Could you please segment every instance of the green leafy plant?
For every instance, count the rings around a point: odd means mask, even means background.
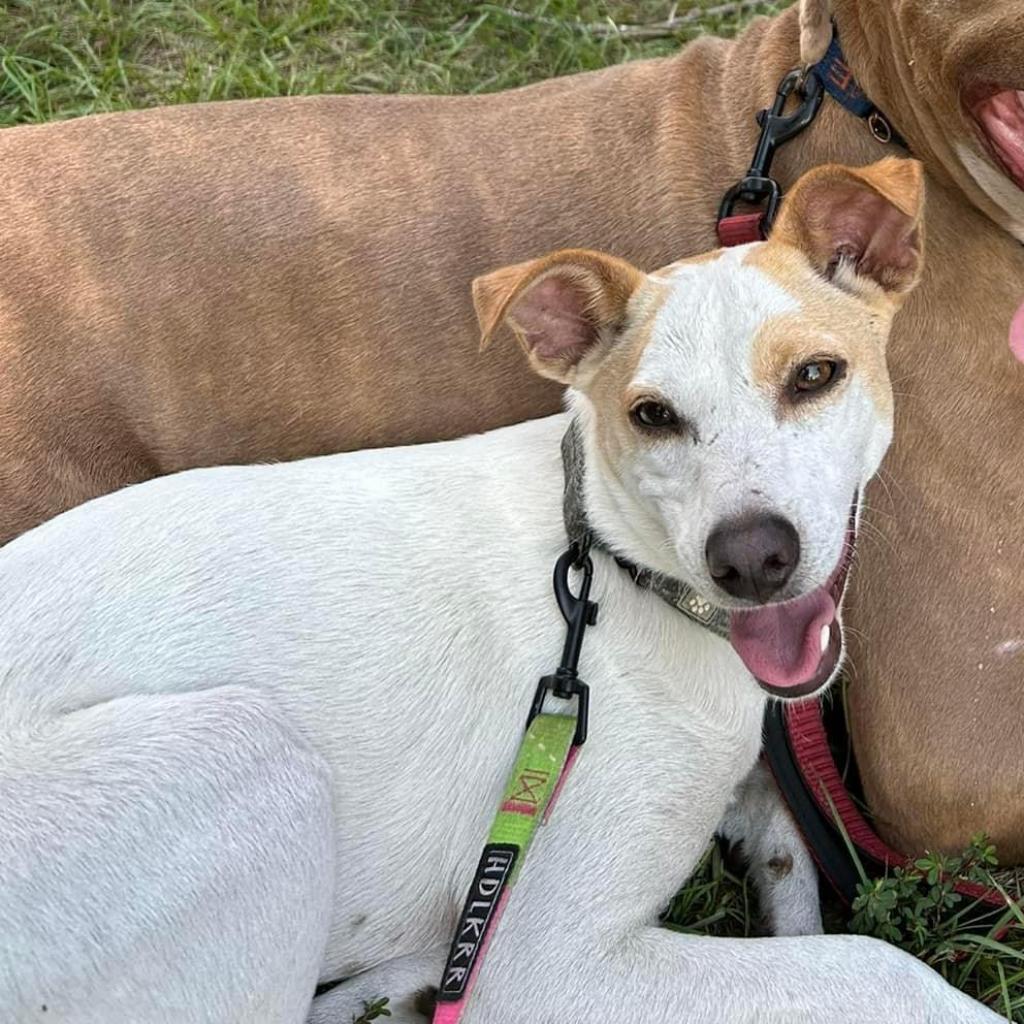
[[[918,955],[941,955],[943,944],[959,932],[962,918],[972,912],[972,902],[954,890],[957,880],[967,880],[991,889],[993,882],[991,872],[998,864],[995,849],[982,833],[973,838],[967,850],[960,857],[929,853],[906,868],[896,867],[889,875],[860,883],[853,907],[852,929],[858,933],[871,935],[901,946]]]
[[[348,92],[480,92],[512,87],[552,76],[597,69],[629,59],[675,53],[682,44],[704,32],[733,34],[755,15],[772,13],[792,0],[690,0],[675,18],[671,0],[393,0],[130,0],[3,0],[0,4],[0,126],[165,104],[251,97]]]
[[[1017,1024],[1024,1024],[1024,911],[997,883],[993,873],[999,865],[995,848],[984,834],[977,834],[959,857],[929,853],[905,867],[896,867],[884,877],[862,880],[852,907],[851,931],[897,944],[937,970],[953,984],[991,1006]],[[1003,895],[1006,904],[1004,912],[954,890],[957,880],[966,880]]]
[[[352,1020],[352,1024],[368,1024],[383,1017],[391,1017],[392,1013],[388,1007],[389,1002],[389,998],[380,998],[370,1001],[363,1001],[363,1013],[358,1016],[354,1016]]]

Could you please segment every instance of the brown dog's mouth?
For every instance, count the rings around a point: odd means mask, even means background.
[[[967,106],[977,125],[988,150],[1007,175],[1020,188],[1024,191],[1024,90],[992,86],[985,86],[974,90],[967,96]]]

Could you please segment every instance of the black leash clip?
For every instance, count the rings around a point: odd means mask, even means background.
[[[589,688],[578,676],[578,664],[586,627],[596,625],[599,605],[589,600],[594,567],[589,556],[589,545],[585,540],[574,544],[557,560],[554,571],[554,592],[562,615],[568,625],[568,629],[561,661],[554,674],[543,677],[538,684],[528,718],[528,725],[542,710],[547,691],[561,699],[578,698],[577,723],[573,743],[576,747],[582,746],[587,739],[589,710]],[[576,568],[583,574],[578,596],[573,594],[569,585],[569,571]]]
[[[824,94],[823,86],[817,75],[794,68],[780,83],[773,106],[758,113],[757,118],[761,131],[751,166],[746,176],[726,193],[719,210],[719,223],[732,215],[738,201],[754,205],[766,205],[761,221],[762,238],[767,237],[777,215],[782,197],[781,186],[769,175],[777,148],[802,132],[813,122],[820,108]],[[784,113],[788,100],[795,92],[800,99],[799,105],[788,115]]]

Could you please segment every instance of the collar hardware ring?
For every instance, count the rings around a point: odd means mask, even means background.
[[[892,142],[894,138],[894,132],[887,118],[877,109],[868,116],[867,123],[873,137],[880,143],[884,145]]]

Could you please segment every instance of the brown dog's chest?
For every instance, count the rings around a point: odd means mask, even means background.
[[[1006,864],[1024,859],[1024,813],[1018,800],[1003,800],[1004,787],[1016,787],[1024,771],[1019,735],[1024,713],[1024,499],[1021,443],[1024,438],[1024,368],[1011,355],[1007,339],[1017,291],[1024,294],[1024,249],[989,222],[935,188],[929,215],[930,262],[922,285],[896,322],[889,358],[897,409],[896,439],[882,474],[872,489],[848,613],[853,641],[852,726],[867,795],[883,833],[904,849],[959,848],[974,831],[988,830]]]

